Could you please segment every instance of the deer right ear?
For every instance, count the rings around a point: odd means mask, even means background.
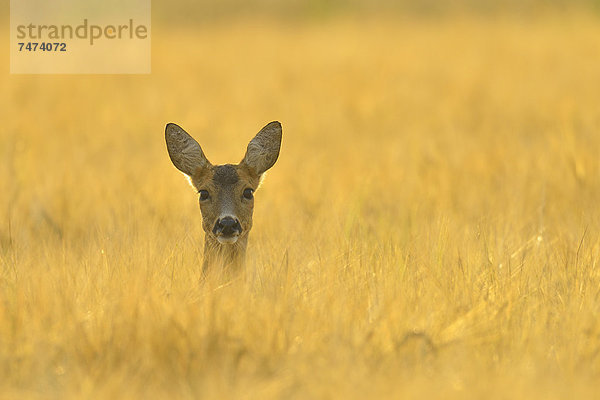
[[[204,168],[211,165],[205,156],[199,144],[186,132],[180,127],[173,123],[168,123],[165,129],[165,137],[168,151],[171,161],[178,170],[191,177],[200,168]]]

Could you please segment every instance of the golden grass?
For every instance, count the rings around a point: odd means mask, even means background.
[[[9,398],[399,398],[594,398],[600,388],[600,48],[600,25],[584,15],[536,20],[456,18],[415,22],[383,20],[280,24],[266,20],[202,26],[193,31],[158,25],[153,28],[153,73],[148,76],[9,76],[2,62],[0,110],[0,398]],[[282,154],[257,196],[246,274],[230,282],[199,282],[203,238],[196,196],[168,160],[163,135],[165,122],[178,122],[197,138],[212,162],[239,161],[252,134],[273,118],[284,123]]]

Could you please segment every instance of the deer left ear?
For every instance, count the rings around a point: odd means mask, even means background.
[[[254,170],[259,176],[274,165],[278,158],[280,150],[282,135],[282,125],[277,121],[273,121],[263,127],[257,135],[252,139],[248,145],[246,153],[242,162]]]

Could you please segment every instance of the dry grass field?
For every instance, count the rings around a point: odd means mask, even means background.
[[[346,17],[302,21],[259,18],[197,25],[157,24],[152,28],[153,60],[151,76],[111,76],[9,75],[6,56],[0,66],[0,398],[356,399],[375,398],[570,399],[597,398],[600,390],[600,26],[597,17],[576,13],[541,17],[366,18]],[[217,164],[241,160],[248,140],[268,121],[281,120],[284,131],[281,157],[257,193],[246,272],[232,280],[201,279],[203,233],[196,195],[170,161],[164,143],[164,124],[175,121],[198,139],[209,159]]]

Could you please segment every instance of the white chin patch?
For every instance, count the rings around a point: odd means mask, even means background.
[[[231,244],[235,243],[238,239],[238,238],[237,234],[236,236],[228,237],[218,236],[217,239],[221,244]]]

